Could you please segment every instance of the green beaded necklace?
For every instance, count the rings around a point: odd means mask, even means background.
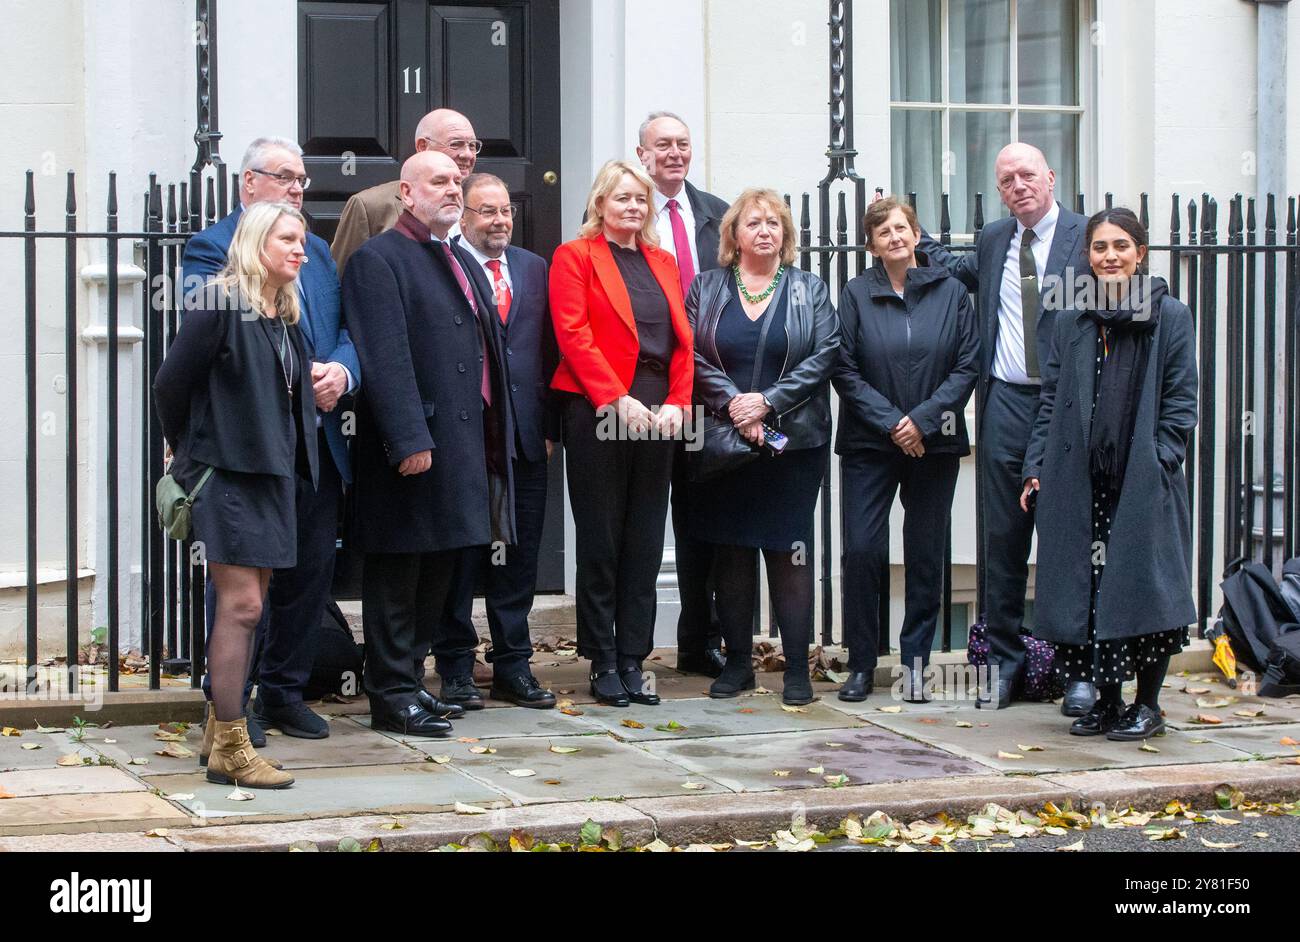
[[[739,292],[744,300],[751,304],[761,303],[772,295],[779,283],[786,269],[785,265],[780,265],[774,278],[765,291],[758,295],[750,295],[743,281],[738,264],[734,264],[732,269]]]

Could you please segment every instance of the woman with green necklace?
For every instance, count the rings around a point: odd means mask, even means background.
[[[690,535],[716,545],[714,568],[717,607],[726,646],[726,666],[709,694],[724,699],[756,686],[751,660],[758,554],[762,552],[786,662],[783,699],[792,706],[813,702],[808,661],[814,610],[813,568],[810,564],[815,504],[828,465],[831,428],[828,382],[836,360],[840,326],[826,286],[817,276],[790,267],[796,255],[796,233],[789,209],[774,190],[747,189],[722,219],[718,270],[703,272],[694,280],[685,307],[695,335],[695,399],[709,412],[704,442],[709,449],[709,425],[736,441],[743,461],[730,469],[701,478],[691,492]],[[743,452],[743,442],[754,448],[752,456]]]

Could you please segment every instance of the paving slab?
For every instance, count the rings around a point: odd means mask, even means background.
[[[1162,689],[1160,703],[1168,725],[1176,729],[1190,730],[1197,729],[1204,730],[1225,727],[1246,727],[1300,722],[1300,701],[1245,696],[1220,682],[1213,675],[1195,675],[1191,677],[1170,679],[1173,686]],[[1193,717],[1208,713],[1223,721],[1218,724],[1197,723]],[[1263,711],[1261,716],[1237,716],[1238,711],[1247,712]],[[1217,704],[1224,700],[1230,701],[1221,705],[1203,706],[1197,703],[1198,698],[1202,703]],[[1189,693],[1208,689],[1208,693]],[[1131,700],[1131,694],[1126,693],[1126,702]]]
[[[255,797],[249,801],[230,801],[233,787],[210,784],[202,774],[150,776],[144,781],[170,795],[189,794],[194,798],[172,800],[192,814],[210,820],[281,820],[373,814],[425,813],[451,810],[456,802],[479,805],[508,803],[503,794],[445,766],[424,762],[417,764],[303,769],[295,772],[295,785],[285,790],[244,790]]]
[[[882,688],[877,686],[865,701],[855,703],[842,701],[835,695],[838,690],[838,685],[822,701],[830,708],[852,716],[866,718],[871,715],[881,713],[882,709],[903,714],[922,713],[926,714],[953,713],[961,711],[976,713],[974,701],[968,700],[958,700],[934,699],[926,703],[909,703],[896,696],[889,687]]]
[[[1197,737],[1175,731],[1153,739],[1150,745],[1159,752],[1142,752],[1139,743],[1112,742],[1103,737],[1078,737],[1068,734],[1070,722],[1053,704],[1018,704],[1002,711],[971,711],[970,717],[961,715],[876,714],[863,717],[870,723],[931,744],[1004,773],[1020,774],[1208,762],[1228,762],[1246,757],[1240,751],[1210,742],[1192,742]],[[1018,759],[999,758],[999,752],[1022,756]],[[958,727],[956,722],[971,722],[971,728]],[[1041,746],[1041,751],[1025,749],[1021,746]]]
[[[870,728],[831,731],[732,736],[674,742],[668,741],[649,742],[641,745],[647,752],[668,759],[733,790],[744,792],[819,788],[831,788],[824,776],[847,775],[848,783],[858,784],[987,773],[985,767],[888,731]],[[774,775],[776,769],[790,773],[785,776]]]
[[[0,772],[27,769],[40,769],[56,767],[56,762],[62,754],[78,751],[84,756],[95,757],[94,751],[71,745],[64,734],[42,734],[25,730],[20,737],[5,736],[0,738]],[[41,749],[23,749],[24,744],[37,744]]]
[[[845,728],[857,726],[855,719],[818,702],[797,709],[803,712],[790,712],[782,709],[780,698],[774,695],[750,696],[726,700],[698,699],[671,700],[655,707],[635,705],[625,708],[595,706],[587,708],[583,718],[599,724],[624,740],[636,742],[691,739],[706,737]],[[685,728],[678,731],[657,730],[655,726],[665,726],[673,721]],[[630,728],[622,724],[625,719],[644,724],[644,729]]]
[[[1222,729],[1206,729],[1196,734],[1189,733],[1252,755],[1260,755],[1270,757],[1300,757],[1300,747],[1293,745],[1283,745],[1282,740],[1287,739],[1300,744],[1300,724],[1284,724],[1275,726]]]
[[[71,794],[7,799],[0,802],[0,836],[40,834],[122,831],[142,832],[155,828],[177,828],[190,826],[189,816],[155,795],[142,792],[126,792],[109,794]]]
[[[423,755],[384,735],[370,729],[368,723],[358,723],[354,718],[341,716],[330,720],[330,736],[322,740],[309,740],[291,737],[269,731],[267,746],[262,752],[276,759],[291,771],[310,768],[375,766],[425,761]],[[193,764],[184,771],[193,772]]]
[[[0,773],[0,796],[11,798],[42,796],[147,791],[147,787],[134,777],[118,769],[105,766],[82,766],[78,767],[54,767],[46,769],[32,769]],[[5,815],[0,807],[0,820]]]
[[[450,766],[496,789],[522,804],[638,796],[675,795],[684,793],[683,783],[690,781],[705,786],[692,792],[703,794],[725,792],[724,787],[677,764],[604,734],[589,736],[491,740],[484,744],[496,752],[476,755],[468,751],[477,744],[446,743],[440,753],[453,757]],[[531,770],[537,774],[523,778],[511,775],[511,770]],[[550,747],[581,750],[570,754],[556,754]],[[425,747],[431,754],[438,754],[438,747],[431,743]]]
[[[463,737],[483,739],[514,738],[537,736],[569,736],[606,732],[604,727],[588,721],[586,716],[574,717],[555,710],[539,710],[514,707],[509,709],[491,709],[467,712],[463,718],[453,721],[454,729],[449,737],[440,739],[409,737],[399,733],[380,731],[378,734],[409,745],[427,753],[436,754],[447,751],[439,746]],[[369,727],[369,715],[353,718],[365,727],[367,733],[373,734]],[[430,749],[423,749],[421,745],[428,745]]]

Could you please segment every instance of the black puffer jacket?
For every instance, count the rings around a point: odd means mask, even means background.
[[[979,331],[966,288],[941,267],[932,266],[918,253],[919,267],[908,270],[902,299],[895,293],[882,264],[872,268],[846,284],[840,307],[842,338],[833,382],[841,401],[836,451],[841,454],[863,449],[896,450],[889,433],[907,415],[921,431],[927,453],[968,455],[971,450],[963,412],[979,377]]]
[[[760,390],[774,408],[765,421],[788,437],[790,450],[818,447],[831,439],[831,420],[828,382],[835,365],[840,339],[839,322],[824,282],[814,274],[788,268],[771,303],[778,303],[782,292],[786,294],[787,306],[785,324],[789,352],[780,378],[772,387]],[[725,418],[730,401],[742,392],[723,369],[716,345],[717,326],[729,298],[728,286],[734,275],[730,268],[702,272],[694,279],[685,306],[695,337],[695,357],[694,398],[719,418]]]

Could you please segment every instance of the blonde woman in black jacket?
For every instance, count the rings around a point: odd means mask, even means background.
[[[905,516],[906,608],[900,643],[906,700],[924,701],[926,671],[940,607],[945,538],[961,458],[971,452],[963,412],[977,382],[979,343],[976,319],[964,286],[915,251],[921,231],[913,208],[894,197],[874,202],[863,220],[869,247],[878,264],[846,285],[840,304],[843,338],[833,382],[841,400],[836,452],[841,455],[843,535],[844,641],[849,651],[849,677],[838,695],[842,701],[863,701],[871,691],[879,640],[879,600],[888,557],[890,509],[900,490]]]

